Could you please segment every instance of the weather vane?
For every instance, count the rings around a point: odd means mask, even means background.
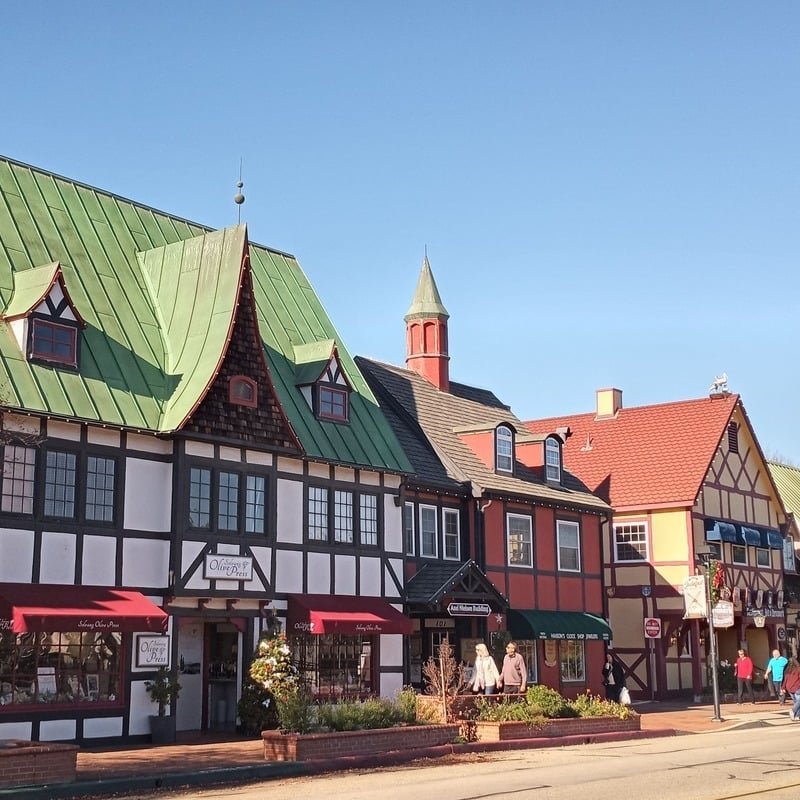
[[[240,159],[239,179],[236,184],[238,191],[234,197],[234,201],[238,207],[238,223],[241,224],[241,206],[245,201],[245,197],[241,191],[243,187],[242,174],[242,159]]]

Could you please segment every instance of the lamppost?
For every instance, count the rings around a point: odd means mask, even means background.
[[[708,550],[696,552],[697,559],[704,567],[706,582],[706,605],[709,636],[709,650],[711,662],[712,684],[714,711],[712,721],[722,722],[720,706],[718,663],[716,633],[713,620],[713,611],[711,595],[712,583],[709,566],[713,558],[712,553]]]

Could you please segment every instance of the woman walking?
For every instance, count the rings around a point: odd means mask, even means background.
[[[784,671],[783,676],[782,691],[786,693],[792,699],[793,703],[790,713],[790,718],[794,721],[800,721],[800,664],[796,658],[792,656]]]
[[[486,645],[482,643],[478,643],[475,647],[476,655],[474,666],[474,674],[472,682],[472,690],[476,693],[482,692],[486,695],[492,695],[496,693],[500,682],[500,675],[495,662],[493,658],[490,654]]]

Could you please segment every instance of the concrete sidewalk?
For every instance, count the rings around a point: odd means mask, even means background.
[[[131,792],[232,783],[244,783],[280,777],[312,774],[346,768],[373,767],[401,763],[420,758],[434,758],[452,754],[584,744],[588,741],[586,736],[561,737],[557,739],[532,739],[494,743],[474,743],[450,745],[413,752],[406,751],[389,755],[339,759],[323,762],[264,762],[262,744],[259,739],[238,737],[232,734],[226,738],[193,737],[174,745],[113,748],[79,751],[77,759],[77,783],[70,784],[0,790],[0,800],[53,800],[77,797],[99,797]],[[726,704],[721,707],[722,722],[713,722],[713,706],[657,702],[637,704],[634,708],[641,714],[641,732],[595,735],[591,741],[614,741],[723,730],[746,726],[764,726],[794,724],[789,720],[790,706],[779,706],[776,701],[763,701],[755,704]]]

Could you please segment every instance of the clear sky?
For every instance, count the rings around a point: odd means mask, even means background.
[[[246,200],[242,213],[252,240],[297,255],[351,352],[398,364],[405,358],[404,314],[411,300],[425,248],[449,313],[452,379],[492,389],[523,419],[593,410],[596,388],[617,386],[627,407],[704,396],[715,376],[727,372],[730,390],[740,393],[765,451],[800,463],[798,336],[800,313],[800,4],[793,2],[671,2],[375,0],[58,2],[10,0],[0,7],[0,153],[216,228],[236,223],[235,186],[242,158]]]

